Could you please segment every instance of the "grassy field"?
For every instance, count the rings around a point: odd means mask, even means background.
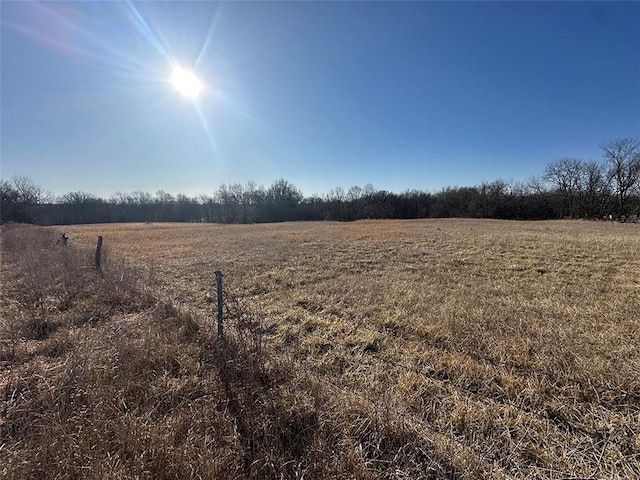
[[[15,230],[3,232],[3,336],[1,392],[4,404],[0,455],[11,478],[33,478],[46,471],[42,458],[55,463],[54,447],[41,445],[42,438],[25,434],[21,422],[80,414],[78,423],[54,421],[42,431],[66,444],[58,473],[95,478],[585,478],[640,478],[640,230],[638,225],[581,221],[515,222],[484,220],[418,220],[270,224],[266,225],[119,224],[64,227],[78,256],[60,259],[60,247],[49,254],[58,271],[75,272],[60,294],[59,280],[43,280]],[[228,327],[234,350],[222,352],[214,335],[215,284],[213,270],[222,270],[234,309]],[[87,268],[97,235],[103,235],[110,268],[100,280]],[[79,377],[97,398],[85,393],[76,410],[64,387]],[[132,381],[123,386],[116,383],[126,353]],[[126,451],[126,436],[150,446]],[[29,296],[29,289],[39,284],[53,285],[43,294]],[[217,459],[198,460],[198,450],[217,452]],[[45,405],[47,399],[57,406],[63,398],[64,412]],[[96,413],[97,405],[110,404],[108,412]],[[115,427],[99,415],[118,418]],[[237,365],[224,374],[222,363]],[[34,230],[19,234],[34,237]]]

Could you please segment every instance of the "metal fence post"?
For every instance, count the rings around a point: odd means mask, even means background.
[[[222,279],[223,275],[221,271],[215,271],[217,286],[217,332],[219,337],[222,337],[223,333],[223,288]]]

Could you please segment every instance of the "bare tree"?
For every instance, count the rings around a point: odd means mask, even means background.
[[[605,159],[609,166],[608,174],[612,180],[618,207],[618,217],[620,218],[626,214],[626,209],[630,195],[636,190],[640,189],[640,140],[629,138],[623,138],[601,145]]]
[[[26,176],[14,176],[12,179],[13,188],[17,195],[17,201],[23,204],[31,205],[45,203],[51,199],[51,194],[47,192],[44,188],[34,184],[30,178]]]
[[[348,220],[353,220],[361,218],[362,202],[363,191],[362,187],[355,185],[350,187],[346,195],[347,201],[349,202],[348,215]]]
[[[535,194],[539,195],[543,195],[548,193],[548,185],[544,177],[538,176],[531,176],[528,181],[528,188]]]
[[[295,212],[298,206],[304,197],[301,191],[294,185],[284,179],[278,179],[267,189],[266,193],[267,221],[286,221],[295,219]]]
[[[545,172],[544,178],[554,186],[562,199],[562,216],[568,215],[574,218],[577,216],[577,199],[580,187],[580,182],[582,167],[582,163],[580,160],[571,158],[562,158],[547,165]]]
[[[215,199],[220,206],[222,221],[226,223],[233,223],[237,221],[239,206],[233,193],[229,185],[223,183],[219,187],[215,194]]]
[[[2,222],[9,221],[26,223],[30,223],[36,221],[37,217],[34,206],[48,202],[53,196],[40,186],[34,184],[32,180],[26,176],[15,176],[9,181],[0,181],[0,218]]]
[[[333,220],[343,220],[345,216],[346,208],[344,204],[347,197],[343,187],[337,186],[330,190],[328,194],[325,195],[324,200],[327,205],[329,213],[329,218]]]
[[[606,168],[601,164],[594,161],[583,162],[581,171],[580,182],[580,188],[581,208],[582,212],[585,217],[602,217],[612,198],[610,177],[606,173]]]

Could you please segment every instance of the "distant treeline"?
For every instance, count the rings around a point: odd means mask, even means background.
[[[497,180],[470,187],[448,187],[434,193],[416,190],[395,193],[376,189],[371,185],[351,187],[347,190],[337,187],[324,196],[305,197],[297,187],[284,179],[277,180],[267,188],[252,182],[220,186],[213,195],[190,197],[180,194],[175,196],[162,191],[152,194],[144,192],[116,193],[106,200],[85,192],[71,192],[55,198],[27,177],[16,177],[0,183],[1,206],[0,211],[2,222],[36,223],[44,225],[125,222],[195,222],[240,223],[328,220],[349,221],[361,219],[392,219],[462,217],[530,220],[568,218],[623,218],[640,215],[640,139],[621,139],[602,145],[603,162],[564,158],[548,164],[543,175],[521,182]]]

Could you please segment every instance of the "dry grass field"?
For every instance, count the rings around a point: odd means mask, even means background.
[[[0,472],[14,478],[302,478],[640,478],[640,230],[639,225],[581,221],[517,222],[455,219],[440,220],[297,223],[257,225],[119,224],[65,227],[70,247],[51,249],[52,229],[13,229],[3,231],[2,300],[3,311],[0,392]],[[229,352],[215,339],[215,270],[223,270],[232,306],[227,324]],[[97,235],[103,235],[109,266],[101,279],[88,268]],[[57,266],[54,280],[43,278],[43,263]],[[38,245],[23,239],[46,234]]]

